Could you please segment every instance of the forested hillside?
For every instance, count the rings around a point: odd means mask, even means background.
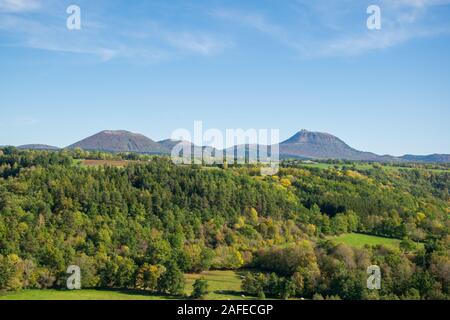
[[[184,285],[183,272],[199,272],[211,269],[252,269],[242,284],[247,293],[257,296],[358,299],[450,299],[450,195],[450,172],[419,169],[403,169],[387,170],[378,165],[365,169],[349,166],[323,169],[300,166],[293,162],[286,162],[277,176],[260,176],[257,166],[226,167],[176,166],[168,158],[125,154],[111,154],[78,150],[53,152],[21,150],[3,147],[0,151],[0,289],[52,288],[65,285],[67,265],[75,264],[81,266],[83,288],[133,288],[169,294],[182,294]],[[381,246],[358,248],[332,242],[328,236],[356,232],[402,239],[398,250]],[[373,264],[380,265],[383,275],[382,290],[370,292],[366,287],[366,268]],[[128,160],[127,165],[119,167],[109,166],[85,167],[77,159],[105,159]]]

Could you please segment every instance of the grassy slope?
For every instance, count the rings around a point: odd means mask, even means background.
[[[330,237],[329,239],[337,243],[343,243],[352,246],[360,248],[367,244],[372,246],[375,245],[383,245],[387,247],[394,248],[399,248],[400,240],[396,239],[387,238],[370,235],[361,234],[353,233],[348,234],[344,234],[336,237]]]
[[[200,274],[190,274],[186,275],[186,293],[190,294],[192,290],[192,285],[196,279],[204,277],[208,281],[210,294],[207,297],[207,299],[214,300],[239,300],[247,298],[242,296],[241,287],[241,282],[240,273],[235,271],[210,271]]]
[[[322,163],[314,163],[310,164],[306,163],[303,163],[299,165],[302,166],[311,168],[326,169],[333,168],[337,165],[340,169],[341,168],[345,166],[351,169],[353,165],[341,165]],[[364,163],[356,163],[354,167],[358,170],[368,170],[373,168],[373,165]],[[397,171],[402,169],[409,170],[413,170],[414,168],[403,167],[399,167],[387,165],[383,165],[382,168],[385,170],[397,170]],[[436,172],[449,172],[450,170],[440,169],[422,169],[424,168],[418,170],[422,170]]]
[[[162,296],[146,294],[139,291],[109,290],[79,290],[75,291],[61,290],[23,290],[19,292],[10,293],[0,296],[0,300],[155,300],[174,299],[174,297]],[[234,271],[211,271],[200,274],[186,274],[186,294],[189,295],[192,290],[192,285],[197,278],[203,277],[208,281],[210,294],[205,299],[212,300],[237,300],[244,299],[240,291],[241,281],[239,274]]]
[[[61,290],[23,290],[18,292],[10,293],[0,296],[0,300],[157,300],[168,299],[171,297],[154,296],[148,295],[133,291],[124,291],[102,290],[79,290],[75,291]]]

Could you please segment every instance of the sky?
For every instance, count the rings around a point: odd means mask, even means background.
[[[181,128],[193,130],[194,121],[202,121],[205,129],[280,129],[280,140],[285,140],[302,129],[332,133],[359,150],[391,155],[450,153],[450,0],[182,0],[0,0],[0,145],[16,145],[40,143],[64,147],[99,131],[121,129],[141,133],[155,140],[169,138],[174,130]],[[381,30],[369,30],[367,7],[377,4],[381,13]],[[80,7],[81,30],[68,30],[66,21],[73,13],[65,11],[71,4]]]

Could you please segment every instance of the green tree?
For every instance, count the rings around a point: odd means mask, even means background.
[[[21,286],[19,285],[17,277],[16,265],[19,263],[19,258],[15,255],[4,256],[0,255],[0,290],[13,290],[20,289]]]
[[[136,280],[136,287],[140,289],[145,290],[155,291],[158,286],[158,281],[161,276],[165,271],[165,267],[158,265],[150,265],[144,262],[144,265],[140,267],[137,273]]]
[[[184,294],[185,281],[184,276],[177,264],[173,262],[169,262],[166,266],[166,271],[162,275],[158,283],[158,292],[165,293],[178,296]]]
[[[201,279],[196,279],[196,280],[193,285],[193,291],[191,295],[191,298],[196,299],[203,299],[208,294],[208,290],[209,286],[207,281],[203,278],[199,278]]]

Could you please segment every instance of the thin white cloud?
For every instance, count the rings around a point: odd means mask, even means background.
[[[50,16],[43,18],[20,14],[25,11],[39,9],[43,4],[38,0],[0,0],[0,35],[8,35],[1,45],[5,46],[12,45],[50,51],[94,56],[103,61],[122,58],[153,62],[188,55],[210,56],[220,54],[236,44],[231,35],[236,26],[254,30],[264,35],[295,52],[297,56],[308,57],[336,56],[361,54],[375,50],[381,50],[405,43],[413,39],[446,33],[450,28],[450,23],[442,25],[442,21],[431,19],[427,20],[430,11],[437,6],[450,4],[450,0],[378,0],[382,10],[382,31],[368,31],[365,27],[366,14],[364,6],[372,1],[334,0],[324,1],[290,0],[292,10],[286,13],[287,18],[280,21],[258,12],[237,10],[224,8],[208,11],[209,15],[226,24],[227,29],[220,33],[213,30],[194,30],[187,28],[168,28],[162,24],[139,21],[128,22],[121,17],[116,17],[115,21],[104,22],[101,14],[95,14],[95,21],[91,18],[95,13],[90,12],[91,20],[82,20],[82,31],[68,31],[61,17]],[[298,21],[300,12],[308,21]],[[47,7],[53,7],[46,2]],[[239,38],[239,34],[234,35]]]
[[[39,123],[39,120],[31,117],[19,117],[21,118],[16,118],[13,123],[15,127],[16,126],[20,127],[27,126],[31,126]]]
[[[273,38],[287,46],[299,49],[299,44],[294,40],[290,38],[287,31],[281,26],[271,22],[263,15],[259,13],[253,12],[245,12],[234,10],[218,9],[211,12],[211,15],[222,20],[242,25],[256,30]]]
[[[15,40],[11,45],[43,50],[59,52],[83,54],[95,55],[104,61],[109,60],[116,56],[116,49],[113,49],[92,44],[88,42],[82,37],[69,37],[76,34],[68,32],[66,28],[57,28],[51,25],[46,25],[37,21],[14,15],[3,14],[0,20],[0,30],[9,35]]]
[[[433,30],[417,30],[415,33],[408,30],[387,30],[389,31],[377,32],[368,32],[358,36],[352,36],[335,39],[319,44],[317,48],[317,53],[321,56],[338,56],[359,55],[370,51],[387,49],[401,44],[413,39],[425,38],[439,34],[445,31]]]
[[[22,44],[23,46],[35,49],[65,53],[80,54],[90,55],[94,55],[98,57],[103,61],[108,61],[118,56],[120,50],[98,47],[83,46],[78,44],[60,44],[55,42],[47,41],[40,39],[30,39],[23,43]]]
[[[160,41],[163,45],[173,49],[175,49],[183,53],[189,53],[203,55],[207,56],[210,55],[220,54],[228,48],[232,47],[234,43],[226,37],[215,33],[200,31],[193,31],[181,30],[183,31],[170,30],[154,22],[148,22],[148,21],[140,27],[138,32],[122,32],[123,36],[138,39],[142,42]]]
[[[41,5],[40,1],[36,0],[0,0],[0,12],[19,12],[30,11],[38,9],[42,6]]]
[[[376,50],[382,50],[403,44],[409,41],[416,39],[432,37],[440,35],[448,35],[450,32],[450,24],[443,25],[432,23],[428,23],[427,17],[428,11],[431,7],[450,4],[450,0],[383,0],[381,5],[382,15],[382,29],[378,31],[363,30],[358,33],[350,33],[340,37],[333,38],[321,43],[319,47],[319,54],[330,56],[331,55],[357,55]]]
[[[171,33],[164,33],[163,37],[168,44],[174,47],[179,49],[184,50],[203,55],[210,55],[222,52],[228,47],[231,46],[231,42],[225,40],[219,39],[213,36],[206,34],[198,34],[187,32],[175,33],[169,32]]]
[[[271,35],[278,36],[282,35],[284,32],[283,28],[280,27],[267,21],[266,17],[261,14],[252,12],[243,12],[235,10],[218,9],[212,12],[212,15],[222,19],[243,24],[256,29],[261,32]]]
[[[139,62],[155,62],[191,54],[209,56],[222,53],[226,49],[232,46],[233,42],[222,36],[209,32],[184,30],[180,31],[167,29],[155,24],[148,25],[141,22],[128,25],[119,22],[117,25],[111,22],[103,25],[100,18],[95,21],[82,20],[82,29],[78,31],[69,31],[61,21],[46,20],[45,22],[31,17],[13,13],[0,13],[0,34],[8,35],[9,43],[3,43],[2,46],[17,46],[48,51],[66,53],[90,55],[98,57],[102,61],[108,61],[114,59],[129,59]]]
[[[295,0],[292,7],[296,13],[307,14],[314,21],[302,24],[307,27],[299,30],[286,22],[273,22],[266,16],[257,12],[247,12],[225,9],[213,11],[213,16],[227,22],[243,25],[275,39],[293,50],[302,57],[310,58],[328,56],[334,56],[357,55],[376,50],[384,50],[407,42],[414,39],[450,34],[450,24],[439,21],[428,21],[429,10],[433,7],[450,4],[450,0],[381,0],[382,18],[382,30],[376,31],[371,31],[365,28],[366,14],[364,4],[346,0],[326,1]],[[360,17],[355,24],[347,18],[355,16],[359,11]],[[371,1],[367,1],[368,6]]]
[[[383,0],[383,5],[394,6],[405,6],[421,8],[436,6],[445,5],[450,4],[450,0]]]

